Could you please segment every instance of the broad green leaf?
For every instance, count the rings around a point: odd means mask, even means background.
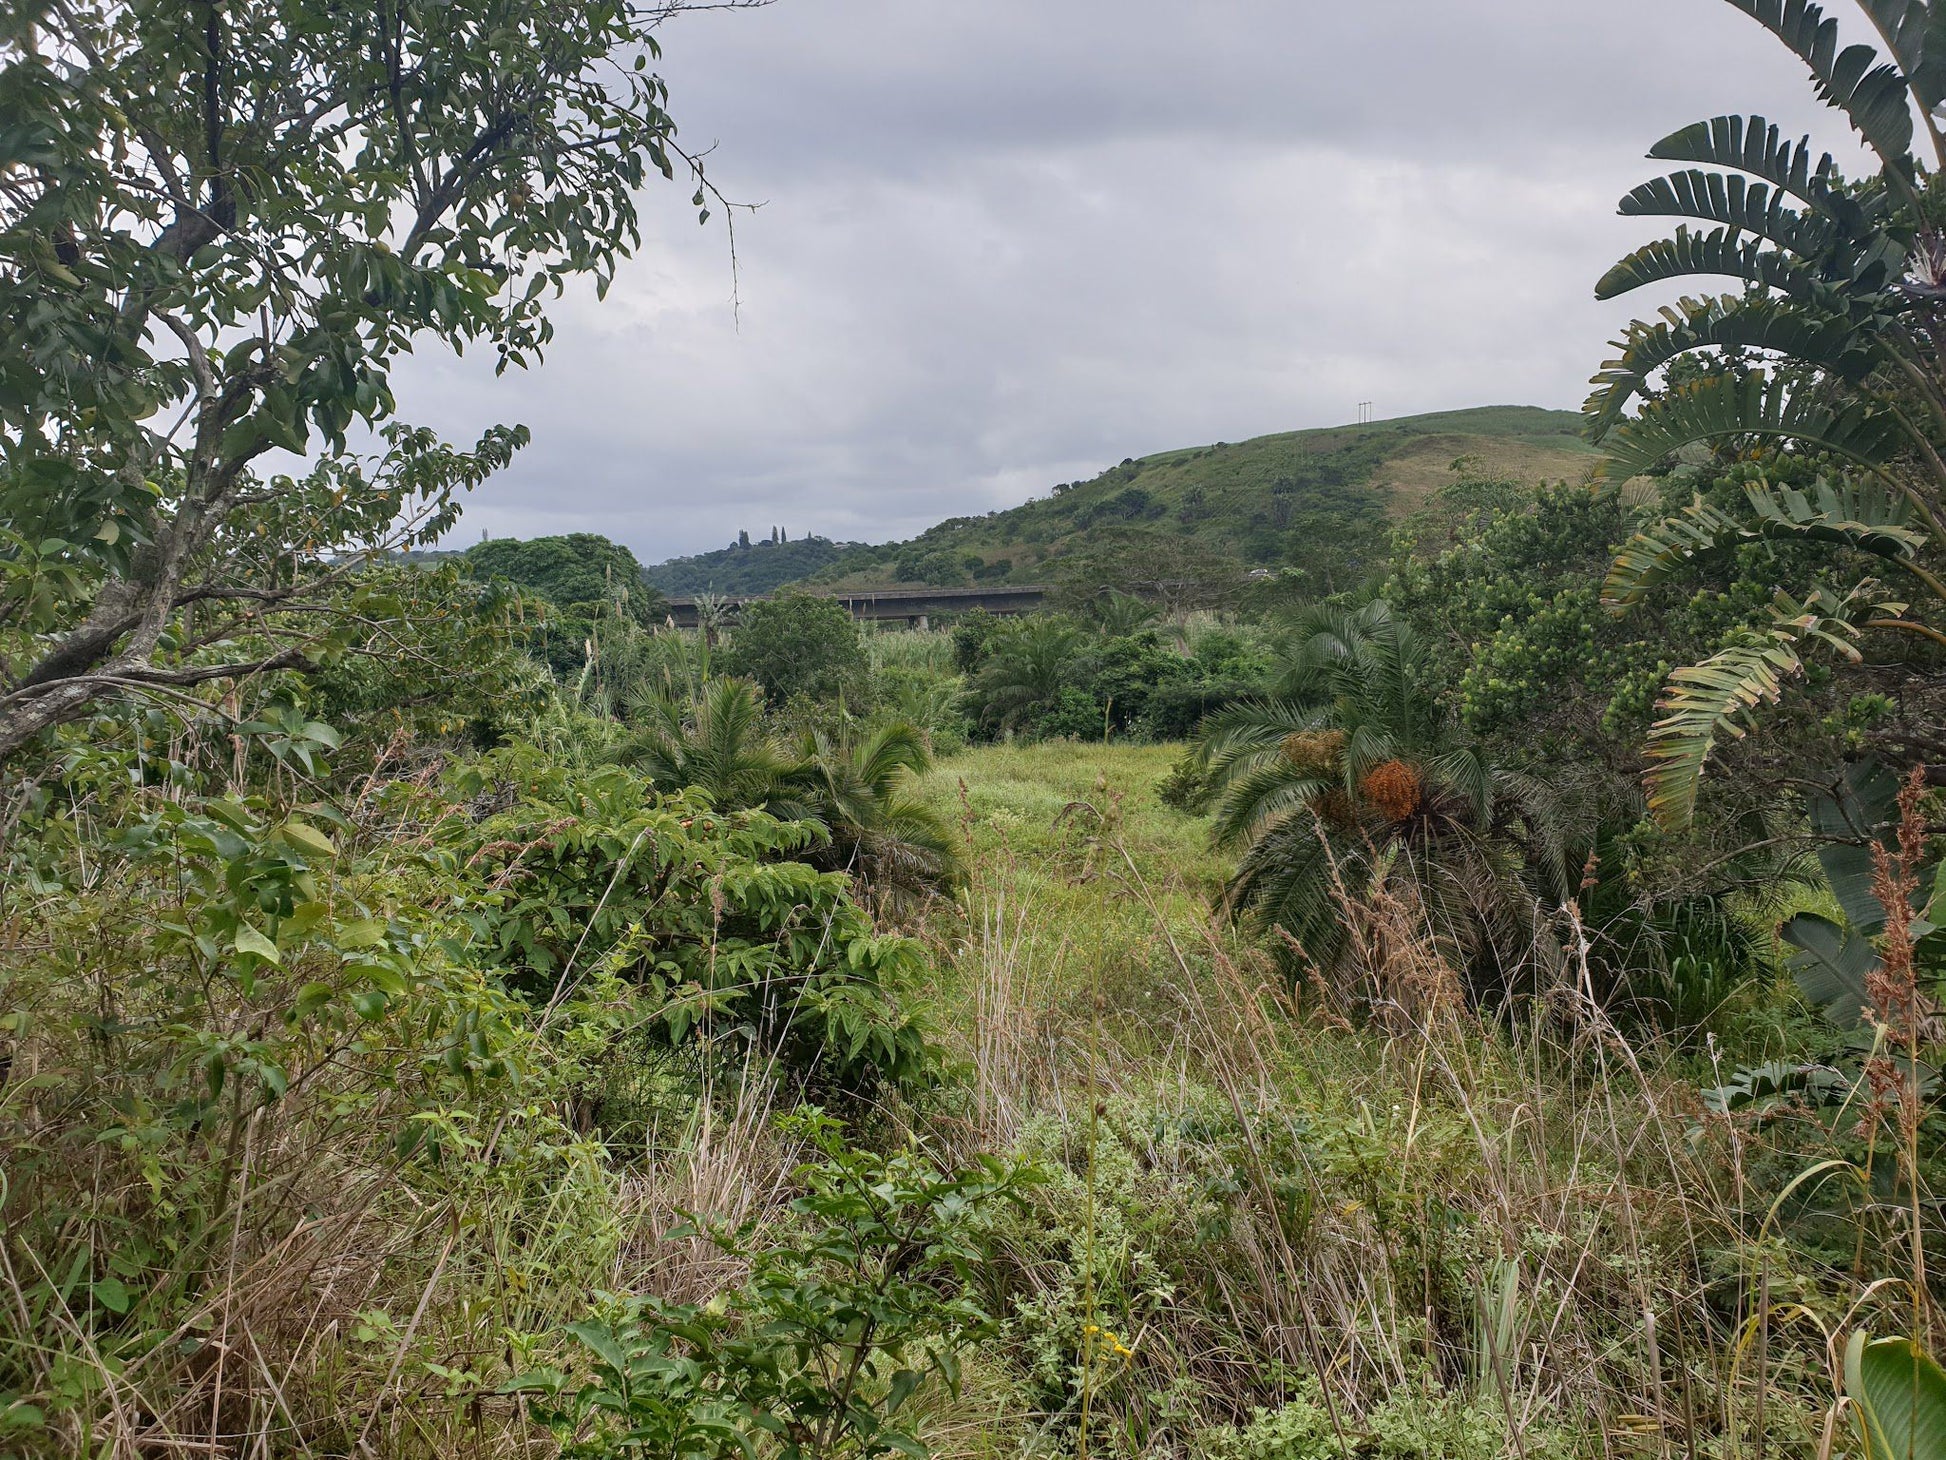
[[[1876,761],[1849,762],[1833,780],[1830,791],[1811,797],[1806,807],[1814,834],[1825,841],[1817,850],[1818,861],[1852,931],[1869,937],[1884,928],[1887,913],[1873,890],[1875,863],[1871,847],[1889,840],[1887,827],[1897,814],[1898,778]]]
[[[1866,467],[1882,467],[1906,442],[1905,428],[1895,415],[1855,396],[1834,404],[1829,393],[1815,385],[1801,386],[1789,376],[1758,369],[1740,377],[1720,372],[1674,387],[1643,407],[1641,413],[1605,434],[1607,458],[1598,469],[1607,480],[1620,481],[1646,473],[1686,446],[1750,439],[1813,448]]]
[[[384,923],[370,919],[337,920],[333,926],[333,938],[341,949],[358,950],[376,946],[384,940],[386,929]]]
[[[607,1325],[591,1322],[581,1322],[566,1325],[566,1331],[575,1337],[617,1374],[625,1374],[628,1369],[628,1357],[613,1331]]]
[[[1818,914],[1801,913],[1783,922],[1778,934],[1796,950],[1790,957],[1791,970],[1806,999],[1823,1010],[1834,1022],[1844,1026],[1857,1025],[1870,998],[1865,981],[1879,963],[1877,951],[1867,939]]]
[[[324,858],[335,856],[336,848],[331,839],[318,829],[296,818],[290,818],[281,827],[281,835],[288,841],[302,850]]]
[[[1946,1374],[1916,1341],[1905,1337],[1872,1340],[1861,1330],[1848,1343],[1845,1364],[1845,1388],[1853,1402],[1871,1460],[1937,1460],[1946,1454]]]
[[[93,1297],[105,1308],[118,1315],[127,1313],[133,1297],[126,1285],[116,1278],[110,1277],[92,1284]]]
[[[239,921],[234,938],[234,949],[240,953],[254,955],[276,965],[281,962],[281,956],[275,943],[247,921]]]
[[[1896,65],[1883,63],[1875,49],[1859,43],[1839,49],[1836,21],[1826,17],[1820,5],[1802,0],[1728,0],[1773,33],[1811,69],[1821,101],[1844,112],[1887,169],[1897,168],[1906,158],[1913,136],[1912,101],[1905,78]]]
[[[335,997],[336,991],[331,984],[320,982],[313,982],[305,985],[294,1002],[294,1012],[297,1017],[305,1017],[327,1004]]]

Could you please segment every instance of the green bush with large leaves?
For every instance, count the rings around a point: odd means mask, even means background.
[[[555,1006],[589,978],[620,978],[644,991],[643,1012],[675,1043],[697,1038],[718,1053],[780,1061],[800,1077],[859,1088],[878,1078],[923,1079],[930,1059],[919,1030],[899,1009],[899,991],[916,983],[924,966],[915,943],[877,933],[842,873],[819,870],[801,859],[830,836],[819,822],[781,820],[762,811],[718,810],[707,800],[657,794],[643,778],[617,766],[576,773],[524,748],[514,748],[461,772],[455,792],[505,806],[482,818],[447,816],[435,839],[482,886],[462,911],[487,960],[538,1005]]]
[[[1635,537],[1614,561],[1602,599],[1619,612],[1696,557],[1757,540],[1818,542],[1835,551],[1840,575],[1782,587],[1743,639],[1671,674],[1649,742],[1651,810],[1671,827],[1688,823],[1707,758],[1805,673],[1809,653],[1862,662],[1890,634],[1927,655],[1944,643],[1937,539],[1946,466],[1936,443],[1946,435],[1946,384],[1933,343],[1937,307],[1946,294],[1946,236],[1933,178],[1946,153],[1935,115],[1946,95],[1946,23],[1925,0],[1870,0],[1860,7],[1886,49],[1838,43],[1839,24],[1817,4],[1732,0],[1808,66],[1819,99],[1841,112],[1864,143],[1876,170],[1856,181],[1761,117],[1729,115],[1688,126],[1659,142],[1650,156],[1687,166],[1637,188],[1621,201],[1624,215],[1691,220],[1618,263],[1596,287],[1602,299],[1667,282],[1717,275],[1741,281],[1742,293],[1692,298],[1626,330],[1585,408],[1592,431],[1607,442],[1606,476],[1619,483],[1700,451],[1811,466],[1817,481],[1750,481],[1744,510],[1731,513],[1698,504]],[[1926,754],[1921,713],[1908,755]],[[1922,133],[1930,164],[1914,150]]]

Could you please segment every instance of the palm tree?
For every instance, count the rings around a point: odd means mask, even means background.
[[[902,914],[958,878],[960,863],[951,829],[932,807],[910,794],[911,781],[931,767],[925,734],[909,721],[893,720],[868,729],[846,720],[835,734],[818,728],[804,733],[789,784],[793,802],[828,828],[831,842],[813,856],[814,862],[851,873],[877,901],[882,910]]]
[[[644,771],[657,788],[670,791],[701,789],[716,808],[723,811],[764,808],[784,795],[794,765],[770,740],[763,725],[763,692],[750,681],[726,678],[707,682],[694,699],[653,690],[637,697],[633,709],[636,727],[623,739],[617,758]]]
[[[1124,637],[1133,635],[1154,624],[1160,615],[1158,608],[1136,595],[1112,588],[1091,604],[1089,611],[1100,631],[1107,637]]]
[[[1726,116],[1688,126],[1656,144],[1651,157],[1686,165],[1627,194],[1622,213],[1693,220],[1616,264],[1596,287],[1601,299],[1677,279],[1721,275],[1742,281],[1742,292],[1692,298],[1626,330],[1585,408],[1592,434],[1607,441],[1606,477],[1617,482],[1654,469],[1680,451],[1700,447],[1828,462],[1828,475],[1809,494],[1761,481],[1747,486],[1747,517],[1699,504],[1636,537],[1612,565],[1603,602],[1622,612],[1694,556],[1762,538],[1825,542],[1876,557],[1939,602],[1946,585],[1920,558],[1940,535],[1946,480],[1946,374],[1939,348],[1946,323],[1946,215],[1932,177],[1946,157],[1937,115],[1946,97],[1946,0],[1863,0],[1861,7],[1889,54],[1865,44],[1839,48],[1836,22],[1817,4],[1786,0],[1729,0],[1775,35],[1809,67],[1820,99],[1845,114],[1878,167],[1858,183],[1760,117]],[[1804,652],[1822,646],[1855,661],[1865,632],[1885,629],[1946,643],[1946,636],[1866,579],[1847,591],[1820,588],[1777,596],[1768,617],[1743,642],[1671,675],[1650,742],[1650,807],[1667,826],[1687,823],[1711,747],[1804,670]],[[1931,165],[1914,156],[1916,115]],[[1651,381],[1669,365],[1676,382],[1657,392]]]
[[[1012,729],[1029,713],[1053,702],[1068,679],[1068,671],[1082,641],[1079,631],[1064,618],[1038,615],[1007,625],[996,635],[989,654],[974,679],[972,690],[983,718],[1003,729]]]
[[[1436,698],[1429,650],[1408,625],[1380,600],[1355,611],[1315,606],[1301,618],[1273,692],[1213,716],[1197,745],[1197,757],[1210,787],[1217,844],[1242,849],[1241,861],[1224,894],[1227,909],[1292,938],[1320,971],[1337,971],[1348,951],[1345,901],[1400,873],[1408,879],[1433,932],[1457,962],[1480,969],[1508,961],[1530,944],[1538,896],[1564,894],[1565,875],[1558,816],[1544,786],[1492,764],[1479,744],[1461,736]]]

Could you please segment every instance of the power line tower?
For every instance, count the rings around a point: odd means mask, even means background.
[[[1373,418],[1373,401],[1358,402],[1358,424],[1369,424]]]

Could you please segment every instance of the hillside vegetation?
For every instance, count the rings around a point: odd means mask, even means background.
[[[1457,462],[1469,476],[1528,482],[1585,479],[1596,457],[1575,413],[1501,405],[1352,426],[1283,433],[1131,458],[1087,481],[1057,484],[1049,495],[1005,511],[946,520],[910,541],[849,549],[815,579],[820,586],[862,587],[898,583],[955,586],[986,582],[1124,586],[1181,580],[1225,582],[1247,568],[1297,567],[1327,590],[1352,584],[1383,558],[1390,523],[1420,507],[1433,490],[1455,479]]]
[[[812,536],[781,542],[763,538],[689,556],[673,558],[647,568],[646,579],[664,595],[681,596],[711,593],[729,596],[762,595],[821,572],[858,545],[835,543],[823,537]]]

